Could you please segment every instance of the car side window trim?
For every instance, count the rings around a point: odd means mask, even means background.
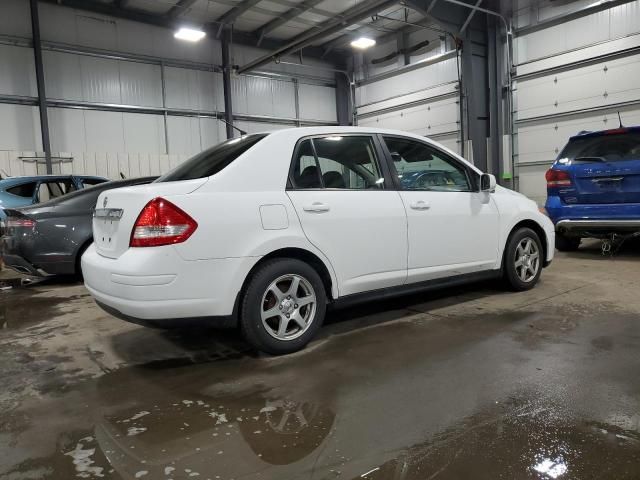
[[[380,144],[377,134],[364,132],[350,132],[346,133],[342,132],[333,133],[311,135],[299,138],[294,148],[293,154],[291,158],[289,172],[286,184],[286,190],[297,191],[318,191],[322,190],[333,191],[361,191],[364,189],[354,188],[331,188],[325,187],[322,175],[320,175],[320,184],[323,186],[319,188],[296,188],[295,183],[294,171],[299,152],[305,141],[309,140],[311,144],[315,159],[316,166],[320,173],[320,166],[317,152],[314,140],[337,136],[346,137],[367,137],[371,140],[373,148],[374,161],[384,179],[382,184],[382,188],[372,189],[366,191],[388,191],[394,189],[390,187],[393,176],[390,171],[387,162],[386,155]]]
[[[396,168],[390,151],[383,137],[391,138],[418,143],[434,150],[441,156],[443,160],[449,162],[456,167],[460,168],[464,173],[470,188],[468,192],[479,192],[479,174],[471,169],[466,165],[431,143],[410,137],[405,137],[400,135],[390,134],[378,134],[378,139],[384,151],[386,162],[392,173],[392,183],[397,191],[414,191],[403,188],[399,180]],[[445,193],[450,193],[446,191],[433,190],[434,192]]]

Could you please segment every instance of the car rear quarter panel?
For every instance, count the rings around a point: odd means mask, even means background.
[[[175,245],[176,251],[184,260],[191,261],[232,258],[253,258],[246,272],[239,272],[239,276],[232,281],[241,286],[249,270],[265,256],[283,248],[298,248],[314,254],[323,261],[332,278],[332,294],[337,298],[339,291],[333,267],[327,257],[311,244],[305,236],[294,208],[283,187],[283,191],[267,192],[218,192],[212,193],[199,190],[191,194],[164,197],[191,215],[198,222],[198,227],[192,236],[184,243]],[[286,228],[265,228],[260,208],[265,206],[282,206],[286,214]]]

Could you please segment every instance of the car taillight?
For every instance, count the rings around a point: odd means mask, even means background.
[[[15,218],[9,217],[6,222],[6,228],[32,228],[36,226],[36,222],[30,219],[22,218]]]
[[[571,178],[568,172],[561,170],[549,169],[545,175],[548,187],[564,187],[571,186],[572,184]]]
[[[130,247],[150,247],[181,243],[187,240],[197,228],[197,222],[181,209],[164,198],[155,198],[146,205],[138,216],[133,228],[130,241]]]

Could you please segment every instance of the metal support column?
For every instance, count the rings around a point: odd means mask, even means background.
[[[45,155],[46,169],[47,174],[53,174],[49,128],[45,84],[40,33],[40,29],[38,5],[38,0],[30,0],[31,19],[33,46],[35,63],[38,97],[39,112],[41,129],[42,144]]]
[[[299,90],[299,80],[296,78],[293,79],[294,89],[294,98],[295,110],[296,126],[299,127],[301,126],[300,117],[300,113]]]
[[[163,61],[160,65],[161,78],[162,98],[162,106],[164,111],[163,114],[164,124],[165,146],[165,152],[168,156],[170,152],[169,142],[168,127],[168,116],[166,96],[166,89],[165,70],[165,66]]]
[[[226,25],[222,33],[221,43],[223,67],[223,86],[224,98],[226,129],[227,139],[234,138],[233,117],[232,98],[231,75],[232,67],[230,58],[231,28]]]
[[[336,83],[336,104],[338,125],[352,125],[352,119],[353,111],[352,113],[351,94],[350,90],[351,86],[349,81],[345,74],[336,73],[335,77]]]

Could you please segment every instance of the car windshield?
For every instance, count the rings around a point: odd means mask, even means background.
[[[197,154],[156,180],[156,182],[168,182],[186,180],[208,177],[221,171],[246,151],[268,135],[266,134],[254,134],[228,140]]]
[[[640,132],[624,132],[626,133],[612,134],[594,137],[576,138],[571,140],[561,153],[558,158],[565,162],[572,161],[573,163],[580,162],[610,162],[634,160],[640,160]]]

